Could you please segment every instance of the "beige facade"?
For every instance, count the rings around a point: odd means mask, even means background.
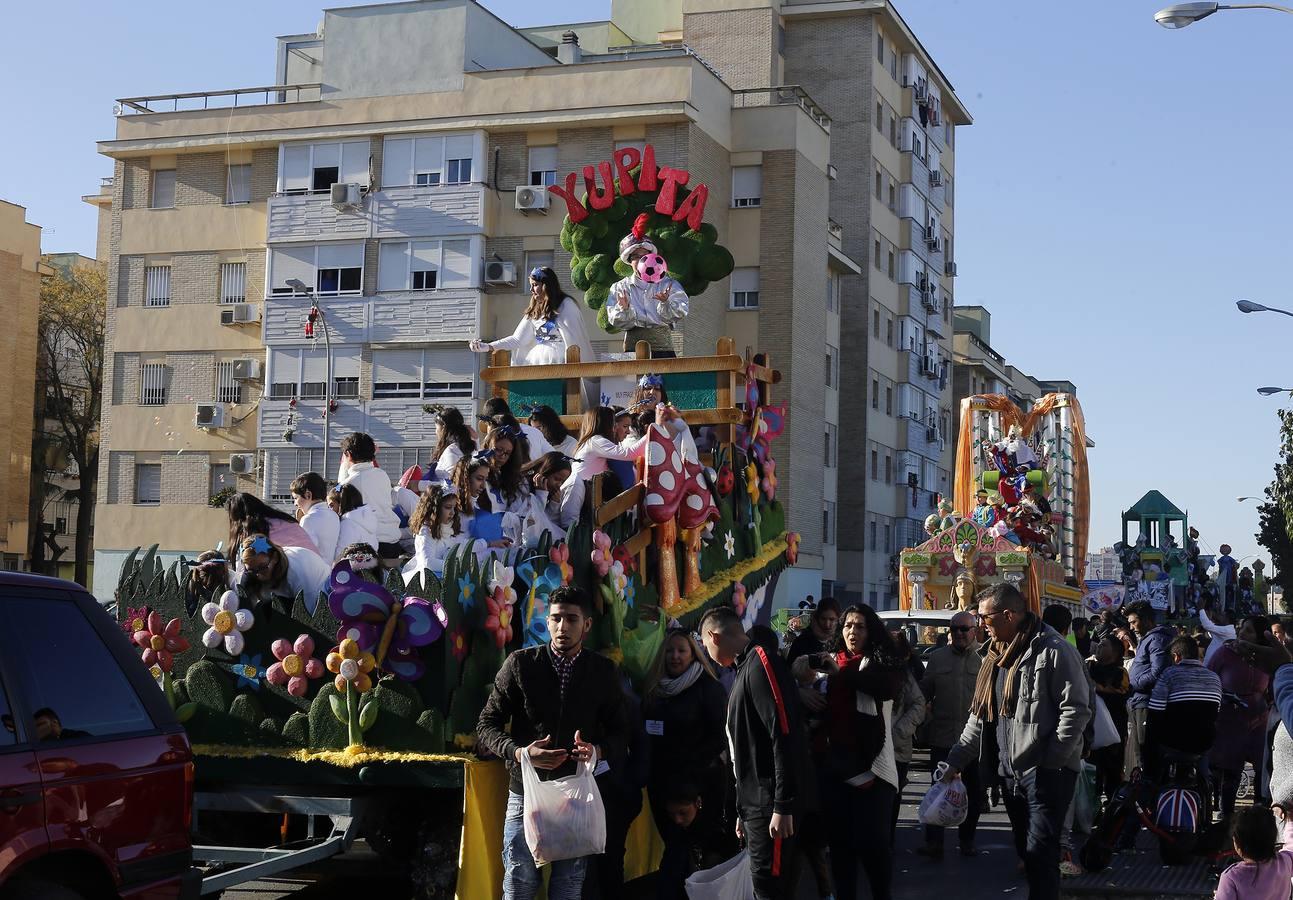
[[[565,207],[554,195],[546,212],[517,210],[516,188],[556,180],[607,158],[622,143],[652,143],[660,163],[686,169],[711,190],[706,215],[734,256],[737,270],[697,299],[675,340],[682,353],[710,352],[720,334],[767,353],[785,376],[778,395],[790,404],[789,428],[777,451],[781,487],[802,540],[800,567],[785,580],[791,592],[821,594],[824,582],[862,593],[872,561],[858,545],[867,504],[898,499],[854,493],[846,516],[835,486],[862,481],[856,452],[838,452],[840,430],[869,433],[857,371],[868,371],[869,231],[880,226],[893,246],[906,248],[907,218],[874,224],[844,186],[867,183],[872,166],[870,105],[855,102],[877,77],[856,63],[869,45],[848,42],[883,28],[957,123],[969,119],[890,5],[878,0],[805,3],[744,0],[614,1],[610,20],[516,31],[468,0],[436,0],[325,11],[321,32],[280,38],[277,70],[284,89],[258,98],[137,98],[122,102],[115,138],[99,145],[116,167],[103,204],[111,292],[100,514],[100,590],[116,575],[112,561],[136,544],[160,541],[168,551],[194,553],[225,537],[221,513],[201,508],[216,482],[284,499],[288,481],[303,470],[335,471],[337,436],[357,428],[374,434],[388,470],[426,459],[436,436],[422,405],[434,399],[471,408],[484,396],[466,341],[509,334],[524,304],[524,272],[537,263],[569,273],[569,257],[557,242]],[[294,277],[318,290],[331,336],[332,385],[322,388],[329,356],[301,330],[310,301],[287,286]],[[925,182],[920,199],[930,202],[926,160],[888,148],[888,169]],[[220,380],[221,363],[256,358],[262,374],[233,388]],[[401,259],[435,258],[436,286],[406,280]],[[359,202],[337,209],[325,189],[333,182],[357,184]],[[195,404],[223,405],[222,427],[194,428]],[[912,113],[912,92],[895,81],[882,89],[894,108]],[[621,339],[599,332],[591,310],[585,314],[597,351],[617,350]],[[221,468],[244,452],[256,454],[255,471],[234,477]],[[230,271],[239,272],[242,297],[229,301],[222,287]],[[331,392],[340,407],[325,421],[320,400]],[[884,361],[895,380],[911,352]],[[245,324],[220,324],[236,305]],[[510,266],[516,281],[484,277],[498,271]],[[901,288],[886,286],[897,311]],[[941,163],[950,178],[950,146]]]
[[[0,200],[0,297],[4,298],[6,326],[0,333],[0,358],[7,360],[9,373],[0,392],[0,432],[6,435],[8,447],[6,459],[0,469],[0,565],[9,570],[25,569],[28,556],[28,527],[31,486],[37,335],[41,279],[53,271],[40,259],[41,227],[27,222],[25,207]]]

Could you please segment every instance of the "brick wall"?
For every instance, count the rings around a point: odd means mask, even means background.
[[[384,135],[373,135],[370,140],[370,188],[375,189],[382,184],[382,171],[384,148]]]
[[[142,305],[145,291],[144,271],[145,267],[145,258],[141,256],[124,256],[117,258],[117,273],[115,299],[110,297],[109,307],[121,307],[135,305]],[[109,285],[114,283],[110,271]]]
[[[727,84],[734,89],[768,87],[779,81],[774,75],[776,52],[776,16],[774,10],[765,8],[686,14],[683,21],[683,40],[720,73]],[[835,66],[844,65],[854,54],[834,59]]]
[[[135,484],[135,456],[134,452],[111,451],[103,454],[105,471],[100,480],[100,501],[110,503],[133,503]]]
[[[219,283],[221,256],[215,252],[173,253],[169,258],[171,268],[170,305],[219,303]],[[140,306],[144,305],[146,257],[141,256],[122,256],[119,260],[119,290],[116,306]],[[259,248],[250,248],[247,257],[247,297],[252,298],[260,297],[264,282],[264,252]]]
[[[365,240],[364,252],[363,293],[366,297],[378,294],[379,241],[373,239]]]
[[[145,208],[149,206],[150,181],[149,176],[149,162],[147,158],[134,158],[117,162],[114,189],[113,210],[140,208]]]
[[[500,190],[506,191],[529,183],[529,162],[527,138],[525,132],[501,132],[488,134],[486,164],[488,168],[487,175],[492,177],[496,150],[498,161],[496,184]],[[558,172],[559,177],[566,173]]]
[[[248,302],[253,302],[264,297],[265,289],[266,265],[266,253],[263,247],[248,247],[246,260],[245,287]]]
[[[804,553],[821,552],[822,468],[822,423],[825,409],[824,360],[827,225],[821,211],[827,206],[828,182],[824,174],[795,151],[776,151],[763,154],[763,198],[760,229],[761,263],[760,282],[759,347],[769,354],[771,364],[782,372],[782,381],[773,396],[790,404],[787,432],[777,441],[779,493],[788,510],[787,528],[800,532]]]
[[[122,212],[127,179],[126,161],[118,160],[114,163],[113,197],[109,213],[109,243],[105,249],[107,272],[106,284],[107,298],[107,309],[105,325],[103,387],[104,392],[99,434],[101,446],[105,448],[112,446],[112,412],[113,392],[116,387],[116,355],[113,351],[116,327],[116,308],[122,300],[122,279],[119,253]],[[98,502],[107,502],[109,475],[112,465],[110,452],[104,452],[99,455]]]
[[[686,140],[685,167],[690,173],[690,184],[704,184],[710,189],[704,219],[718,229],[720,243],[728,233],[728,218],[731,199],[731,170],[729,153],[696,124],[648,130],[648,138],[655,146],[658,160],[666,160],[685,155],[667,147],[681,139]],[[729,290],[729,279],[709,283],[704,293],[691,300],[689,314],[682,327],[682,352],[689,356],[709,355],[714,352],[716,342],[724,330]]]
[[[138,404],[140,395],[140,353],[119,353],[114,356],[113,375],[109,383],[112,391],[110,401],[112,405],[131,404]]]
[[[253,202],[264,201],[274,192],[277,186],[278,152],[275,147],[253,150],[252,163],[251,198]],[[262,236],[257,234],[255,238],[259,241]]]
[[[841,398],[855,398],[846,406],[842,401],[839,425],[839,447],[866,447],[869,404],[859,401],[867,396],[868,342],[870,316],[869,279],[875,271],[871,264],[871,197],[873,114],[872,56],[874,45],[873,18],[867,14],[822,20],[788,21],[786,38],[785,81],[800,84],[832,118],[831,156],[840,173],[830,186],[829,216],[844,228],[843,251],[862,266],[862,275],[848,275],[841,279],[840,344]],[[839,455],[836,543],[841,552],[866,550],[865,519],[868,480],[863,456],[842,451]],[[888,573],[840,570],[839,579],[855,583],[880,580]]]
[[[161,503],[166,504],[193,504],[206,505],[210,497],[209,486],[210,476],[208,455],[199,453],[162,453],[161,458],[162,471],[161,492]]]
[[[176,176],[175,203],[176,207],[198,205],[221,205],[225,202],[227,182],[227,168],[226,155],[222,152],[211,153],[185,154],[176,158]]]
[[[192,353],[167,353],[165,358],[169,379],[167,398],[168,405],[175,404],[209,403],[214,399],[215,375],[215,354],[208,352],[194,352]]]

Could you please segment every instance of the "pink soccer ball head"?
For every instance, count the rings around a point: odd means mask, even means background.
[[[667,265],[663,257],[656,253],[648,253],[639,258],[636,262],[635,267],[639,278],[648,283],[657,283],[663,280],[667,273]]]

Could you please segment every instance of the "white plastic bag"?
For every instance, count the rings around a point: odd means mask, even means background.
[[[1091,749],[1096,750],[1111,746],[1120,743],[1121,739],[1103,697],[1096,696],[1095,707],[1094,737]]]
[[[685,888],[689,900],[754,900],[753,884],[748,851],[743,851],[732,858],[712,868],[696,872],[685,881]]]
[[[595,759],[579,763],[575,774],[561,780],[541,781],[528,753],[521,753],[521,762],[524,796],[523,819],[525,839],[537,867],[553,862],[601,854],[605,850],[606,828],[605,811],[594,776]]]
[[[964,822],[968,814],[968,793],[959,775],[945,784],[942,779],[950,767],[943,761],[937,767],[933,775],[933,783],[922,800],[919,809],[919,820],[925,825],[948,827],[957,826]]]

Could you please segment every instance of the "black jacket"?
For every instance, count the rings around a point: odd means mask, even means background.
[[[743,817],[795,812],[799,778],[806,760],[806,747],[800,721],[797,691],[787,665],[777,654],[767,654],[766,659],[776,685],[776,691],[755,645],[750,644],[736,660],[737,675],[728,699],[727,727],[733,755],[738,812]]]
[[[584,649],[574,664],[563,701],[549,644],[516,651],[509,655],[496,676],[493,688],[479,718],[476,735],[487,748],[505,761],[510,774],[510,791],[523,794],[520,767],[515,760],[515,750],[550,734],[553,747],[572,751],[577,729],[585,741],[598,745],[612,767],[625,761],[628,732],[619,675],[613,662],[589,649]],[[573,759],[558,769],[538,772],[542,780],[562,778],[576,771]]]
[[[643,702],[642,717],[648,731],[651,748],[651,783],[661,786],[671,780],[693,780],[698,788],[706,786],[701,781],[714,776],[713,768],[721,765],[720,758],[728,746],[725,731],[727,695],[720,683],[708,674],[702,674],[696,682],[676,696],[666,698],[650,696]]]

